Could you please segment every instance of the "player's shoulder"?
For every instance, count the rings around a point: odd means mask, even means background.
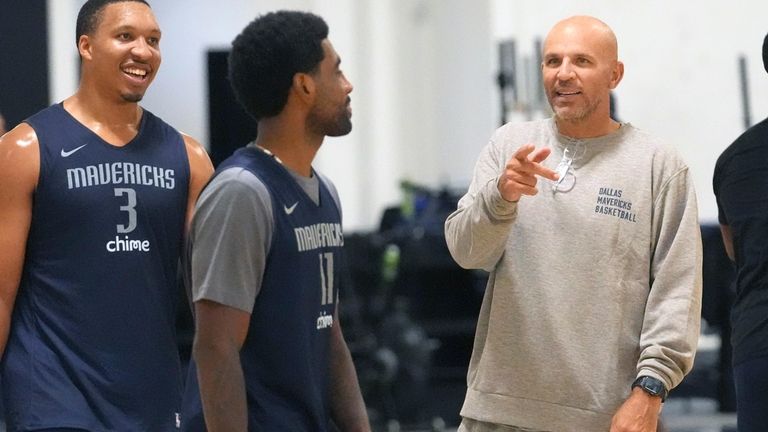
[[[39,143],[37,135],[32,127],[26,123],[21,123],[10,131],[0,137],[0,178],[15,183],[24,182],[34,186],[39,175],[40,167],[40,154]]]
[[[749,128],[736,138],[722,153],[718,159],[718,165],[724,164],[738,157],[755,158],[758,154],[764,156],[768,152],[768,148],[765,144],[768,140],[768,118],[767,118]]]
[[[191,176],[200,178],[201,183],[207,182],[213,173],[214,169],[208,153],[202,144],[192,137],[184,133],[180,132],[187,153],[190,166]]]
[[[0,137],[0,145],[7,146],[18,146],[23,148],[27,148],[32,144],[37,143],[37,135],[34,129],[27,122],[23,122]]]
[[[264,216],[272,213],[272,204],[271,195],[265,183],[252,172],[245,168],[234,166],[225,169],[217,173],[205,187],[196,204],[195,219],[211,219],[211,215],[224,215],[238,212],[243,214]]]
[[[210,162],[207,152],[202,144],[197,140],[191,136],[183,132],[179,132],[185,145],[186,150],[190,157],[194,157],[208,160]]]
[[[23,160],[30,159],[39,160],[39,141],[35,130],[27,123],[21,123],[0,137],[0,163],[17,163]]]
[[[227,168],[216,174],[206,187],[201,198],[206,197],[220,196],[245,197],[251,195],[255,195],[261,197],[269,197],[269,191],[266,183],[253,172],[243,167],[235,166]]]

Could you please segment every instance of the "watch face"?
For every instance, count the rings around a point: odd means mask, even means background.
[[[639,387],[648,393],[654,396],[660,396],[663,402],[666,398],[667,391],[663,383],[657,379],[652,377],[644,376],[636,380],[632,387]]]
[[[643,386],[644,388],[650,392],[655,395],[659,395],[660,394],[660,390],[656,384],[654,383],[645,382]]]

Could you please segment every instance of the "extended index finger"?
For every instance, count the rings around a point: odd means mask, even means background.
[[[550,180],[555,181],[559,179],[558,174],[553,170],[548,168],[540,163],[535,162],[531,162],[530,169],[529,171],[533,174],[546,178]]]
[[[513,155],[513,158],[518,160],[523,171],[549,179],[554,181],[558,179],[558,174],[540,163],[550,155],[551,149],[547,147],[543,147],[538,149],[532,144],[525,144],[519,148]]]
[[[516,150],[512,157],[517,159],[521,162],[527,162],[529,159],[529,155],[535,150],[535,146],[532,144],[525,144]]]
[[[551,153],[551,148],[547,147],[544,147],[537,149],[529,155],[529,159],[533,162],[539,163],[546,159]]]

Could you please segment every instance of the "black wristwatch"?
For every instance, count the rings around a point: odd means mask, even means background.
[[[666,387],[663,382],[655,378],[648,376],[641,376],[634,381],[631,388],[640,387],[644,391],[649,394],[653,396],[660,396],[663,403],[666,399],[668,394]]]

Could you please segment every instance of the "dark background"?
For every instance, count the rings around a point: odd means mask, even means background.
[[[0,111],[6,119],[8,130],[49,104],[47,30],[46,11],[47,13],[46,0],[3,0],[0,9]],[[74,34],[72,38],[74,44]]]
[[[208,104],[210,139],[210,149],[209,154],[215,167],[236,149],[245,145],[256,137],[256,121],[246,113],[236,100],[227,77],[229,51],[225,50],[208,51],[207,57],[208,69]]]

